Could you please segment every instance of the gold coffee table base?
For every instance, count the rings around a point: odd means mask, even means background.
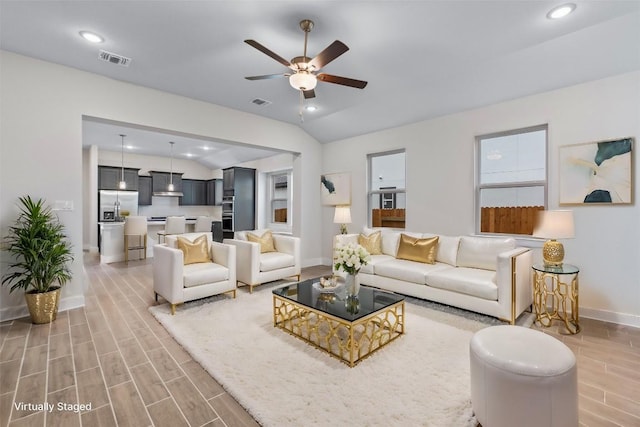
[[[400,336],[404,333],[404,301],[401,301],[359,319],[350,322],[312,308],[297,304],[290,300],[274,295],[273,300],[274,326],[279,328],[344,362],[351,367]]]

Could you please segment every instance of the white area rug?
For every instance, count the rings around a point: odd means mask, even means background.
[[[406,302],[406,334],[352,368],[273,326],[271,286],[263,285],[251,295],[240,289],[236,300],[220,296],[179,306],[175,316],[170,316],[168,304],[151,307],[150,311],[179,343],[263,426],[409,426],[456,427],[477,425],[471,411],[469,376],[469,342],[473,333],[488,324]]]

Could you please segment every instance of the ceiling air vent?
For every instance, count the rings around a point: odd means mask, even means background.
[[[267,106],[271,104],[273,102],[269,101],[263,99],[257,98],[250,101],[254,104],[260,106]]]
[[[132,59],[114,53],[103,50],[100,50],[99,55],[99,59],[110,63],[126,67],[128,67]]]

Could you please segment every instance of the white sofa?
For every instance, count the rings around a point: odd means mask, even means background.
[[[274,234],[272,235],[276,252],[261,253],[260,244],[248,241],[245,233],[251,233],[257,236],[262,236],[268,229],[235,232],[234,239],[224,239],[223,243],[236,246],[237,262],[237,276],[238,286],[248,285],[251,294],[254,287],[260,284],[294,276],[299,280],[301,272],[300,238],[294,236]]]
[[[529,248],[517,247],[513,238],[462,236],[439,236],[434,265],[425,263],[395,258],[401,233],[417,238],[426,238],[436,236],[432,233],[403,232],[380,228],[382,240],[382,254],[372,255],[370,263],[361,269],[358,275],[359,283],[488,315],[514,324],[518,316],[532,304],[531,269],[532,257]],[[337,235],[334,240],[334,248],[337,243],[358,243],[358,234]],[[367,235],[378,230],[364,229],[363,234]]]
[[[156,302],[159,294],[171,304],[171,313],[175,314],[176,305],[184,302],[224,293],[231,293],[235,299],[236,293],[236,247],[212,241],[212,232],[207,233],[187,233],[179,235],[166,235],[166,243],[154,246],[153,270],[153,283]],[[204,262],[184,265],[184,252],[177,248],[177,237],[182,236],[192,241],[201,236],[206,234],[211,258],[213,262]]]

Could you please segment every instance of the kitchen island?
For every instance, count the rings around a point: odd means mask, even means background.
[[[121,262],[125,260],[124,245],[124,222],[120,221],[115,221],[111,222],[98,222],[99,233],[100,263],[106,263]],[[147,258],[153,257],[153,246],[158,244],[158,232],[163,231],[166,223],[165,219],[149,218],[147,225]],[[142,259],[143,255],[141,250],[132,250],[129,255],[130,260]],[[192,231],[196,220],[195,218],[186,218],[186,232]]]

